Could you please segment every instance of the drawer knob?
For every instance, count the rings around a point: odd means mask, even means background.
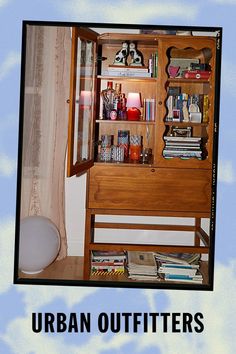
[[[162,101],[159,101],[158,104],[161,105],[162,105]]]
[[[153,168],[152,167],[151,172],[155,172],[155,169]]]

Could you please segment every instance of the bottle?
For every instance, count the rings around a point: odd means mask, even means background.
[[[107,88],[103,90],[102,89],[101,95],[103,103],[103,108],[102,119],[107,120],[111,119],[110,118],[110,115],[112,111],[114,108],[114,103],[115,91],[113,88],[113,83],[112,81],[108,81],[107,84]]]
[[[116,111],[118,119],[120,118],[121,102],[121,84],[117,83],[115,84],[115,88],[114,105],[114,110]]]
[[[127,109],[126,104],[127,100],[124,93],[121,94],[120,102],[120,106],[121,108],[119,114],[119,119],[122,120],[127,120]]]

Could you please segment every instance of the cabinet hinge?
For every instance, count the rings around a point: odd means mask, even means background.
[[[99,56],[97,56],[97,60],[96,58],[97,62],[99,62],[107,60],[107,57]]]

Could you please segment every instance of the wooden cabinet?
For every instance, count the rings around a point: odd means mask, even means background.
[[[220,61],[220,30],[215,29],[211,36],[175,35],[155,33],[155,29],[142,33],[137,25],[136,31],[127,28],[126,32],[113,28],[98,34],[95,30],[79,27],[73,28],[72,35],[71,76],[68,155],[68,176],[88,171],[84,263],[84,278],[89,280],[91,251],[104,249],[115,250],[137,250],[146,249],[151,250],[207,253],[211,258],[213,254],[214,218],[216,182],[215,178],[218,129]],[[163,229],[163,226],[119,223],[100,223],[94,218],[98,215],[110,215],[166,216],[170,217],[195,218],[195,226],[165,225],[164,229],[188,231],[191,229],[195,236],[193,244],[189,246],[167,245],[157,245],[121,244],[117,238],[112,244],[95,242],[94,233],[95,228],[154,229]],[[118,135],[122,132],[128,132],[129,139],[133,136],[141,136],[141,153],[148,150],[148,157],[133,160],[129,149],[126,156],[117,162],[112,154],[113,149],[122,145]],[[135,43],[137,51],[142,57],[142,66],[132,63],[120,64],[114,61],[124,42],[128,44]],[[119,99],[126,100],[118,106],[114,104],[115,116],[104,114],[105,104],[104,95],[109,82],[112,87],[113,103],[116,96],[115,88],[119,87]],[[140,98],[139,116],[134,120],[127,117],[127,99],[130,93],[138,93]],[[210,219],[210,238],[201,225],[201,217]],[[104,137],[110,137],[112,147],[107,144],[106,157],[102,155]],[[132,55],[126,60],[133,61]]]

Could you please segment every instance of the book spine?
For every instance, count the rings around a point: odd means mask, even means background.
[[[124,274],[124,271],[110,271],[96,270],[92,270],[92,274],[93,276],[97,275],[101,276],[105,275],[104,276],[120,275]]]
[[[192,276],[177,274],[165,274],[165,279],[170,279],[187,280],[200,280],[202,279],[202,275],[198,275]]]
[[[210,75],[211,72],[207,71],[199,71],[195,70],[197,71],[186,71],[184,74],[184,78],[189,79],[209,79]]]
[[[203,98],[203,115],[202,122],[204,123],[208,123],[209,121],[209,111],[208,113],[209,107],[209,97],[206,93]]]

